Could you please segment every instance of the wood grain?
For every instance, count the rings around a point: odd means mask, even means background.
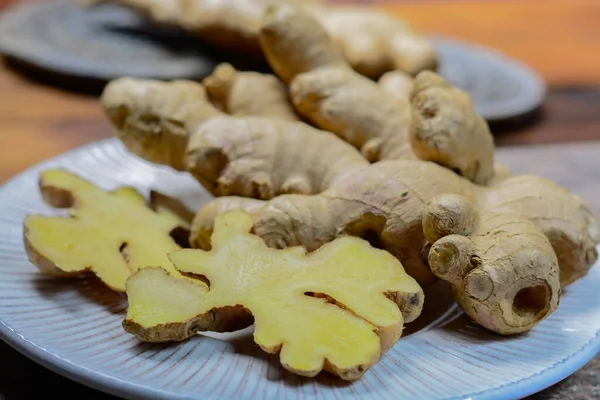
[[[97,100],[93,98],[60,91],[56,89],[28,81],[14,72],[5,68],[0,70],[0,134],[1,141],[0,150],[0,183],[24,169],[38,162],[89,142],[111,136],[110,126],[103,116]]]
[[[553,86],[564,86],[600,84],[600,2],[596,0],[511,0],[477,1],[472,0],[450,1],[439,0],[435,1],[378,1],[378,6],[407,18],[416,27],[426,32],[454,37],[487,45],[500,50],[526,63],[535,69]]]

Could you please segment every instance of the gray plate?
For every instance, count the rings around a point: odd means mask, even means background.
[[[224,57],[181,32],[152,26],[143,18],[128,10],[116,5],[105,5],[86,9],[75,1],[60,0],[20,4],[0,16],[0,52],[21,63],[41,71],[56,73],[67,78],[86,78],[104,82],[122,76],[162,79],[200,79],[207,75]],[[491,49],[437,36],[434,40],[440,56],[440,72],[453,84],[464,89],[472,95],[476,109],[489,121],[511,119],[531,112],[540,106],[545,96],[545,85],[536,73],[522,64]]]
[[[181,32],[163,29],[150,25],[145,19],[122,7],[107,4],[90,8],[86,8],[74,1],[57,1],[29,2],[18,5],[0,16],[0,52],[34,67],[63,75],[108,80],[124,76],[163,79],[186,78],[201,78],[210,73],[218,61],[214,54]]]
[[[440,60],[440,67],[439,72],[452,84],[463,89],[469,93],[479,114],[491,121],[511,119],[531,112],[540,107],[544,100],[546,93],[545,83],[537,73],[526,65],[499,52],[489,48],[446,38],[433,37]]]

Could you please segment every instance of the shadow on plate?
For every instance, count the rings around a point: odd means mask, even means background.
[[[69,279],[40,277],[35,279],[33,283],[37,291],[45,298],[55,302],[57,307],[64,310],[69,313],[80,310],[80,306],[82,302],[98,304],[102,306],[109,312],[115,314],[125,314],[127,303],[126,297],[122,294],[112,291],[101,281],[90,273]],[[74,299],[79,300],[78,296],[82,296],[81,301],[73,301]]]

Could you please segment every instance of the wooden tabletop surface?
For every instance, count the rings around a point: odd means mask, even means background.
[[[541,74],[549,86],[549,93],[540,118],[535,124],[496,133],[496,143],[500,147],[546,143],[573,142],[600,140],[600,0],[434,0],[402,1],[367,1],[401,15],[420,29],[429,33],[462,39],[493,47],[526,63]],[[102,114],[96,98],[67,92],[30,79],[0,63],[0,183],[35,163],[86,143],[111,136],[111,129]],[[567,388],[560,392],[546,391],[537,398],[592,398],[572,390],[580,381],[567,381]],[[599,358],[580,373],[592,381],[587,383],[600,392]],[[4,6],[19,0],[0,0],[0,9]],[[599,149],[598,142],[589,144]],[[0,349],[5,356],[10,350]],[[18,395],[12,398],[25,398]]]

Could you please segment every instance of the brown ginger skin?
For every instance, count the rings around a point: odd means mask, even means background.
[[[125,144],[129,151],[147,160],[189,172],[208,190],[215,196],[232,195],[268,199],[283,193],[315,194],[323,191],[340,176],[367,165],[367,161],[350,145],[339,140],[334,134],[316,129],[302,122],[278,120],[260,117],[250,117],[238,118],[225,115],[208,101],[202,85],[192,82],[161,82],[140,79],[124,78],[109,83],[101,98],[101,102],[119,137]]]
[[[529,330],[557,308],[560,296],[558,261],[548,239],[534,224],[520,216],[512,214],[479,213],[468,199],[460,195],[444,194],[433,198],[424,209],[423,226],[426,238],[432,244],[428,258],[430,267],[434,274],[452,284],[455,298],[464,311],[481,325],[500,334],[514,334]]]
[[[493,177],[494,163],[493,140],[486,123],[476,114],[466,94],[453,88],[435,73],[426,71],[419,73],[414,81],[411,96],[392,93],[388,77],[379,85],[354,71],[316,18],[300,8],[289,5],[268,7],[261,26],[260,41],[267,60],[277,75],[289,84],[291,99],[299,113],[318,127],[333,132],[359,149],[369,161],[376,162],[381,160],[418,158],[445,166],[477,183],[484,184]],[[434,107],[437,113],[433,123],[425,124],[421,118],[413,119],[425,115]]]
[[[514,175],[506,177],[493,184],[489,190],[484,189],[479,192],[479,203],[486,206],[484,211],[498,213],[512,213],[525,216],[537,226],[549,240],[558,259],[561,285],[567,285],[586,275],[590,267],[594,264],[598,257],[597,246],[600,242],[599,225],[589,208],[581,198],[571,193],[566,189],[553,182],[536,175]]]
[[[588,208],[576,197],[552,182],[538,176],[518,175],[507,176],[490,186],[478,186],[433,163],[414,160],[380,162],[358,170],[336,181],[332,187],[318,195],[284,195],[268,201],[260,209],[258,203],[253,203],[254,231],[272,247],[280,248],[303,244],[310,252],[339,236],[348,234],[365,238],[375,245],[388,251],[400,260],[408,273],[424,286],[434,280],[430,267],[436,275],[455,284],[455,296],[463,307],[475,307],[476,311],[467,311],[475,320],[490,329],[507,334],[528,330],[555,309],[558,293],[555,288],[584,276],[597,258],[597,224]],[[432,264],[432,254],[438,254],[444,243],[460,237],[460,244],[467,240],[473,245],[470,253],[485,259],[486,271],[508,271],[503,279],[505,286],[498,284],[488,302],[479,303],[465,294],[466,287],[458,277],[444,275],[440,257]],[[515,301],[522,310],[509,317],[508,299],[518,295],[505,287],[509,284],[524,290]],[[206,242],[211,232],[196,228],[190,240],[193,247]],[[492,315],[481,310],[490,309],[492,303],[503,304],[503,309]],[[230,198],[216,198],[207,207],[213,208]],[[529,243],[522,251],[514,247],[522,239]],[[199,224],[204,213],[201,209],[193,224]],[[535,273],[535,280],[523,272],[531,268]],[[506,312],[505,326],[498,318]],[[509,264],[505,263],[504,255],[511,255]],[[549,289],[543,296],[539,285]],[[532,196],[535,191],[544,196]],[[202,226],[211,226],[204,221]]]
[[[470,98],[467,93],[450,85],[438,75],[432,72],[424,71],[415,81],[411,95],[412,109],[410,139],[413,151],[420,159],[432,161],[456,170],[460,175],[468,177],[475,183],[484,184],[494,177],[494,167],[493,160],[483,160],[477,157],[472,157],[474,153],[489,155],[494,153],[494,143],[487,124],[483,118],[476,113]]]
[[[302,7],[312,14],[325,28],[352,67],[360,74],[376,79],[387,71],[399,69],[413,75],[423,70],[437,68],[437,58],[433,44],[405,21],[383,11],[365,7],[331,6],[324,5],[322,0],[222,0],[218,1],[200,0],[92,0],[96,2],[115,2],[133,9],[159,24],[178,26],[204,41],[229,51],[258,59],[262,57],[259,40],[261,18],[266,8],[272,5],[288,4]]]
[[[105,112],[115,129],[116,134],[130,152],[152,162],[167,165],[181,171],[186,169],[185,154],[190,133],[196,131],[200,125],[208,119],[223,114],[209,102],[204,87],[196,82],[188,81],[165,82],[130,78],[122,78],[111,81],[105,88],[101,97],[101,103]]]
[[[379,78],[378,84],[385,90],[392,95],[406,99],[410,99],[414,86],[414,81],[413,77],[402,71],[398,70],[394,70],[386,73]]]
[[[226,114],[239,117],[252,116],[259,116],[282,120],[295,121],[300,120],[289,99],[287,87],[273,75],[260,73],[252,71],[237,71],[231,64],[223,63],[216,67],[212,74],[205,78],[202,82],[205,88],[210,101]]]

